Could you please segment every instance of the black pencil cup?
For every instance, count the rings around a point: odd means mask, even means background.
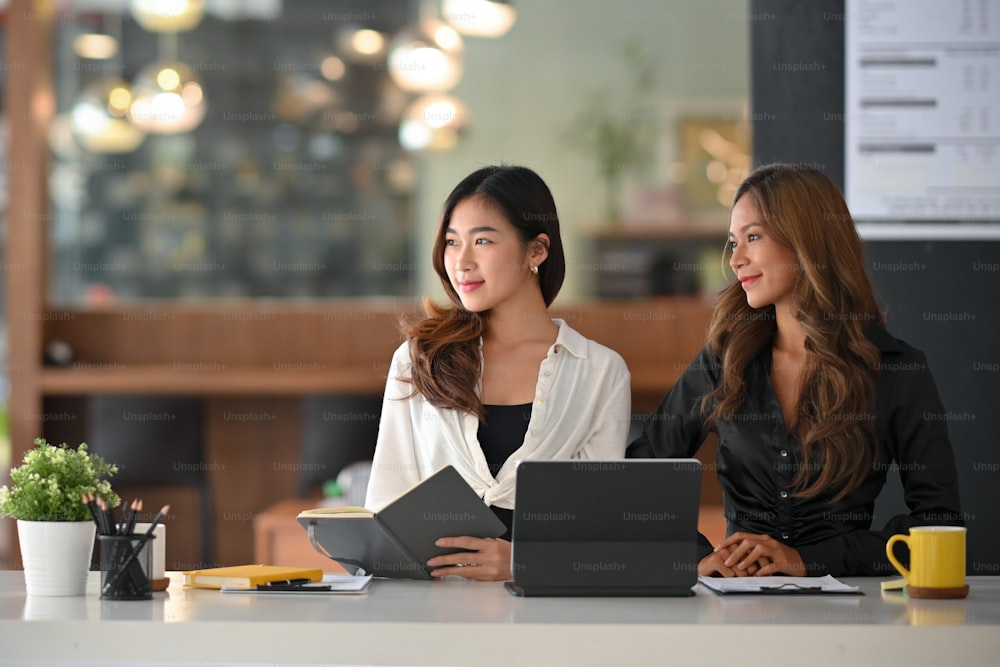
[[[152,588],[149,576],[152,569],[152,553],[151,542],[156,536],[138,535],[99,535],[101,574],[101,599],[136,600],[152,599]]]

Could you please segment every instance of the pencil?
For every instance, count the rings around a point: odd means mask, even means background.
[[[163,521],[166,515],[169,512],[170,504],[163,506],[154,518],[144,535],[144,539],[140,540],[132,549],[124,560],[118,565],[118,569],[107,581],[102,589],[102,595],[105,595],[114,588],[118,581],[137,559],[139,554],[144,546],[148,543],[148,539],[152,536],[158,524]]]
[[[116,529],[116,535],[126,535],[126,529],[129,518],[129,504],[123,501],[122,506],[120,523],[117,524]]]
[[[97,528],[98,532],[101,532],[101,524],[98,516],[96,504],[91,494],[86,493],[82,495],[82,502],[86,505],[91,516]]]
[[[113,534],[112,528],[109,524],[107,503],[100,497],[96,495],[94,501],[98,509],[97,514],[99,529],[101,534],[105,535],[109,535]]]
[[[127,535],[133,535],[135,524],[137,519],[138,511],[141,510],[141,501],[138,499],[134,499],[130,506],[131,512],[129,515],[127,520],[123,518],[124,529],[122,534]]]
[[[106,500],[104,501],[108,518],[108,523],[112,535],[117,535],[118,526],[116,517],[115,506],[108,504]]]
[[[163,506],[154,518],[145,534],[146,538],[152,536],[158,524],[162,522],[166,515],[169,511],[170,505],[168,504]]]

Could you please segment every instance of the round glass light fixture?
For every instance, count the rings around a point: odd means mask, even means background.
[[[71,118],[73,133],[79,143],[87,150],[97,153],[125,153],[133,151],[143,142],[146,133],[128,120],[128,113],[132,100],[132,93],[127,83],[118,77],[109,77],[97,81],[85,87],[72,109]]]
[[[452,96],[441,94],[428,94],[415,99],[404,113],[399,129],[399,141],[404,148],[411,151],[424,150],[446,150],[454,147],[468,125],[469,114],[464,104]]]
[[[354,25],[347,25],[337,31],[335,41],[337,49],[345,59],[357,63],[371,63],[383,61],[385,56],[387,43],[386,37],[379,31]]]
[[[332,81],[336,81],[341,79],[347,71],[343,61],[339,58],[331,55],[324,58],[320,64],[320,71],[325,79]]]
[[[83,33],[74,38],[73,43],[73,47],[74,51],[79,57],[89,59],[109,59],[113,57],[117,54],[119,47],[118,40],[111,36],[106,34],[96,33]]]
[[[190,131],[200,124],[205,114],[205,103],[201,83],[191,68],[185,64],[177,61],[161,61],[150,65],[140,71],[136,78],[133,90],[133,99],[128,111],[128,118],[137,126],[148,132],[160,134],[172,134]]]
[[[137,23],[147,31],[159,33],[172,33],[188,31],[197,26],[203,18],[205,7],[205,0],[131,0],[130,5],[131,12]]]
[[[462,34],[472,36],[494,38],[499,37],[507,33],[516,21],[517,16],[516,11],[509,2],[489,0],[443,0],[442,7],[442,16]]]
[[[410,92],[442,92],[452,89],[459,81],[463,73],[463,58],[464,46],[460,35],[450,26],[436,19],[426,19],[400,32],[393,40],[389,50],[388,65],[391,77],[403,89]]]

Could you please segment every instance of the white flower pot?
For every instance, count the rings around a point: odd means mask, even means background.
[[[92,521],[65,522],[31,521],[17,520],[17,528],[28,596],[84,596],[96,532],[96,527]]]

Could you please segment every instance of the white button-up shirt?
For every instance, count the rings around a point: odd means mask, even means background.
[[[553,320],[559,327],[557,338],[540,365],[534,401],[524,441],[493,477],[478,439],[479,420],[475,415],[452,409],[439,409],[426,401],[407,380],[411,371],[409,342],[403,343],[394,353],[386,385],[377,442],[365,506],[377,511],[443,466],[452,465],[487,504],[513,510],[515,499],[515,469],[520,460],[541,459],[623,459],[631,420],[630,372],[620,354],[581,335],[561,320]]]

